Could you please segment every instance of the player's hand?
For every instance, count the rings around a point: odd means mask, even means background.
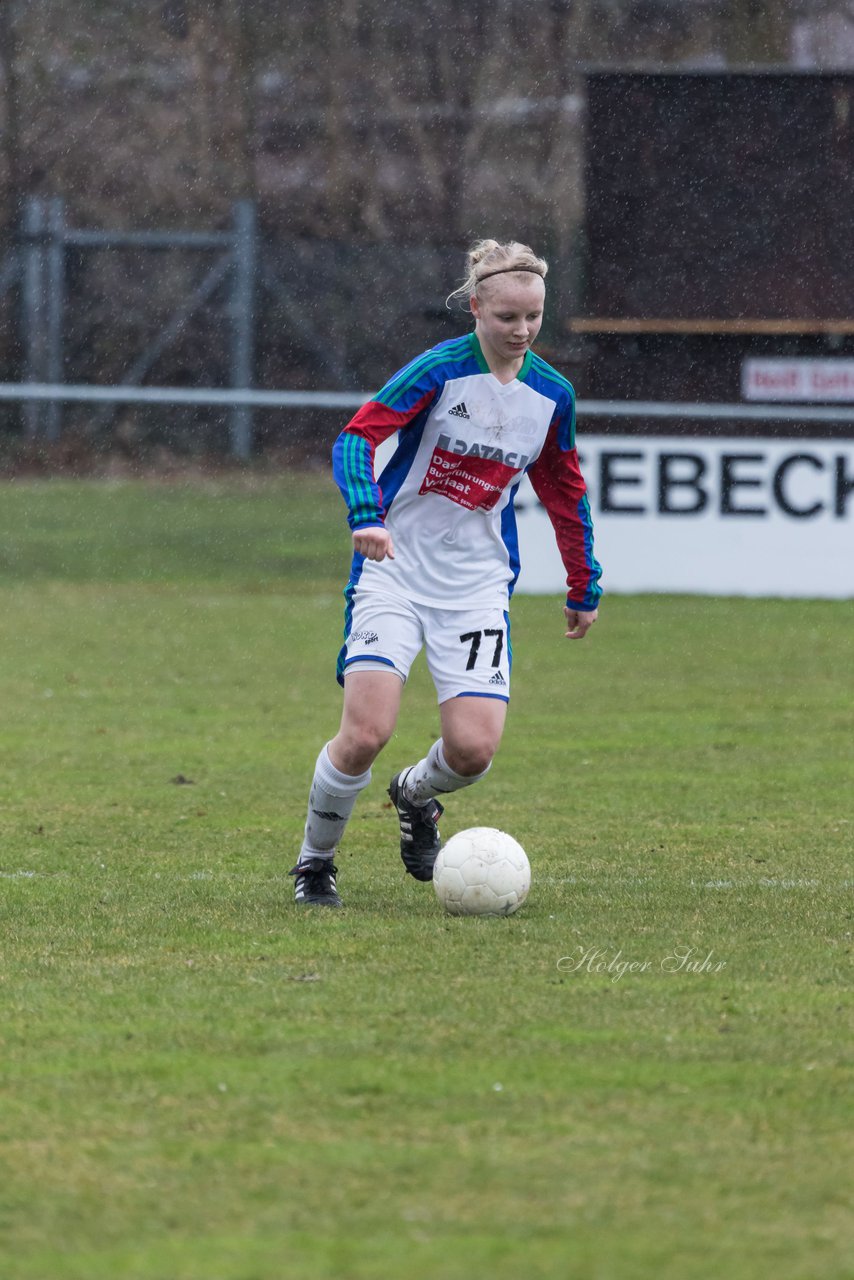
[[[355,530],[352,535],[354,550],[369,560],[380,562],[388,556],[391,560],[395,558],[393,542],[388,530],[382,527],[370,527]]]
[[[565,634],[565,638],[576,639],[583,639],[590,628],[597,619],[598,615],[598,608],[591,611],[582,611],[565,607],[564,611],[568,628]]]

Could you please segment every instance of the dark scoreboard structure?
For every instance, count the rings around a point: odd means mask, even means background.
[[[581,312],[568,325],[582,342],[581,392],[589,397],[606,398],[737,402],[740,398],[742,362],[748,357],[829,358],[854,356],[854,74],[773,72],[688,73],[594,72],[587,76],[586,207],[587,275]],[[635,423],[633,430],[660,430],[661,423]]]

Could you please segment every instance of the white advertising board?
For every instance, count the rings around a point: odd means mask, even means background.
[[[842,358],[771,358],[746,358],[742,364],[742,395],[745,400],[777,402],[781,401],[849,403],[854,401],[854,360]]]
[[[596,555],[603,567],[603,588],[615,592],[661,592],[817,598],[854,598],[854,441],[840,440],[594,436],[579,436],[578,446],[593,513]],[[522,569],[517,591],[530,593],[563,592],[565,575],[549,520],[526,477],[516,497]]]

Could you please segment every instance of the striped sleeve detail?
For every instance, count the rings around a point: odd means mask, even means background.
[[[429,405],[435,395],[435,387],[427,390],[405,410],[392,409],[378,399],[370,401],[361,407],[337,440],[333,448],[333,475],[348,508],[348,524],[351,529],[383,525],[385,513],[383,496],[375,477],[374,457],[377,446],[395,432],[404,428]]]
[[[351,529],[383,525],[386,511],[383,495],[375,479],[374,457],[377,446],[397,431],[403,431],[423,420],[448,377],[467,365],[476,367],[471,334],[458,339],[451,339],[421,354],[397,372],[370,401],[361,407],[339,437],[333,449],[333,472],[348,509],[348,519]]]
[[[557,543],[567,574],[567,606],[583,611],[591,611],[596,608],[602,593],[600,584],[601,568],[594,555],[592,518],[585,483],[580,470],[576,448],[562,448],[560,419],[556,418],[551,427],[543,451],[528,472],[535,491],[546,509],[554,529]]]
[[[348,508],[348,522],[351,529],[359,527],[382,524],[381,495],[373,475],[373,450],[364,438],[345,431],[340,435],[333,448],[333,475]]]
[[[413,360],[390,379],[377,395],[375,400],[391,408],[405,411],[414,399],[418,399],[427,386],[435,385],[437,372],[441,367],[472,360],[472,349],[469,335],[463,338],[440,344]],[[440,381],[446,380],[440,376]]]
[[[576,420],[576,396],[572,384],[550,365],[534,354],[532,364],[532,381],[539,380],[547,385],[542,389],[556,402],[559,417],[558,434],[558,444],[562,450],[572,450],[575,446]]]
[[[535,353],[532,353],[532,368],[534,373],[552,383],[574,397],[574,389],[571,382]]]

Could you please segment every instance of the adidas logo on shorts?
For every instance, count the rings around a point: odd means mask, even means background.
[[[470,419],[470,415],[466,407],[465,402],[461,402],[449,410],[449,416],[455,416],[466,419]]]
[[[496,685],[506,687],[506,682],[500,671],[496,671],[494,675],[490,678],[489,685]]]

